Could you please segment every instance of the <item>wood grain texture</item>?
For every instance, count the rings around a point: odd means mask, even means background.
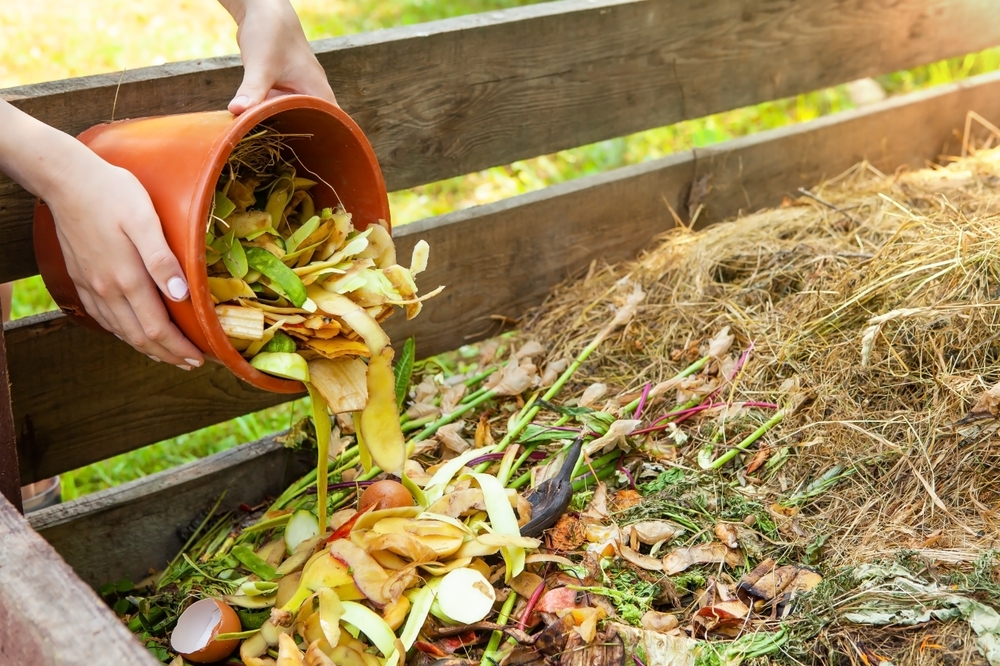
[[[0,496],[0,601],[0,664],[7,666],[95,666],[154,666],[158,663],[115,616],[113,612],[79,579],[48,543],[34,532],[26,521],[10,503]]]
[[[145,579],[150,568],[161,570],[184,544],[177,532],[202,519],[218,498],[224,494],[219,511],[237,510],[242,502],[253,507],[267,497],[276,497],[293,481],[315,464],[314,453],[288,451],[272,437],[237,447],[194,462],[60,505],[29,514],[31,526],[55,548],[83,581],[95,587],[127,576],[134,580]]]
[[[18,511],[23,511],[16,436],[11,401],[8,377],[6,349],[4,335],[0,331],[0,495],[4,496]]]
[[[314,46],[343,107],[357,119],[372,141],[390,189],[400,189],[612,137],[971,52],[1000,43],[1000,22],[991,20],[996,6],[988,0],[725,0],[702,4],[674,0],[567,0],[316,42]],[[5,90],[0,95],[44,121],[73,134],[110,118],[117,94],[116,118],[224,108],[243,75],[237,57],[224,57],[63,81]],[[0,180],[0,282],[36,273],[30,239],[31,198],[8,180]]]
[[[968,109],[1000,122],[1000,73],[888,101],[867,108],[557,185],[540,191],[398,228],[397,240],[400,256],[407,257],[417,239],[425,238],[431,246],[430,268],[418,278],[422,290],[447,285],[416,320],[404,322],[398,313],[386,325],[394,341],[414,334],[422,358],[498,332],[496,316],[513,319],[541,301],[553,286],[600,257],[611,262],[632,257],[672,223],[665,201],[686,218],[688,202],[705,204],[699,223],[709,223],[778,203],[783,196],[837,174],[864,158],[888,172],[900,165],[917,166],[960,148],[954,132],[961,129]],[[61,315],[47,315],[30,322],[16,322],[7,329],[14,410],[19,430],[22,480],[29,482],[270,405],[286,398],[248,389],[219,366],[186,373],[147,360],[110,336],[96,334],[68,324]]]

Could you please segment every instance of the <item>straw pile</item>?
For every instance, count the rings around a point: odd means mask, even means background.
[[[718,410],[702,414],[679,427],[685,438],[668,429],[652,447],[662,464],[695,471],[716,492],[736,493],[770,507],[779,502],[797,508],[779,528],[782,539],[768,547],[787,558],[815,552],[829,583],[802,621],[801,639],[821,647],[798,646],[796,660],[867,664],[887,656],[899,663],[983,663],[984,646],[964,622],[877,626],[847,622],[865,566],[900,564],[923,585],[948,584],[967,596],[995,604],[1000,573],[990,551],[998,546],[997,510],[1000,505],[1000,447],[997,442],[996,401],[983,396],[1000,378],[1000,151],[983,151],[943,167],[887,177],[864,163],[784,206],[700,231],[681,228],[668,233],[636,261],[618,265],[592,265],[586,277],[562,285],[525,321],[524,332],[547,343],[550,359],[573,356],[608,321],[607,301],[621,301],[638,283],[648,296],[618,340],[608,342],[574,377],[577,394],[592,382],[605,382],[628,402],[646,385],[667,380],[703,353],[709,340],[726,327],[736,336],[733,351],[751,350],[744,365],[719,397],[729,402],[760,401],[799,405],[738,459],[718,472],[700,472],[695,456],[717,430]],[[749,473],[746,467],[755,454],[781,463]],[[716,446],[716,455],[747,435],[737,427]],[[913,607],[927,606],[920,593],[908,591]],[[734,366],[731,359],[715,371],[721,375]],[[660,397],[673,405],[673,391]],[[966,416],[981,397],[975,416]]]

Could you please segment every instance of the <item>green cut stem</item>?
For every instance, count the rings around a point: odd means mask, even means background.
[[[667,381],[671,381],[685,378],[701,370],[711,360],[712,356],[706,356],[701,358]],[[621,412],[627,413],[635,410],[638,406],[641,400],[641,396],[621,408]]]
[[[573,375],[610,334],[610,330],[602,330],[577,356],[549,389],[543,395],[541,400],[547,402],[554,398]],[[494,447],[493,451],[498,453],[504,451],[509,445],[537,415],[541,408],[537,405],[532,405],[522,415],[499,443]]]
[[[480,661],[485,666],[496,666],[498,662],[495,656],[503,636],[502,631],[494,631]],[[509,621],[510,615],[513,609],[518,595],[511,589],[510,593],[500,610],[497,620],[497,625],[504,626]]]
[[[485,391],[474,400],[466,404],[462,404],[452,412],[439,418],[428,425],[421,431],[406,443],[410,444],[424,440],[432,436],[443,426],[453,422],[466,413],[493,398],[496,394],[492,391]]]
[[[601,481],[605,480],[613,475],[617,469],[617,464],[612,464],[597,470],[596,480]],[[575,493],[585,489],[590,481],[594,480],[594,478],[588,471],[588,474],[573,482],[573,489]]]
[[[784,417],[784,411],[779,411],[755,431],[734,447],[722,455],[711,464],[711,469],[718,470],[734,458],[741,452],[745,452],[747,448],[755,442],[772,428],[782,421]]]
[[[164,576],[161,576],[160,581],[166,580],[166,573],[171,570],[175,566],[182,556],[195,541],[202,531],[213,517],[225,496],[225,492],[220,494],[215,504],[195,531],[187,541],[179,552],[169,564],[164,571]]]
[[[434,421],[437,417],[432,414],[427,416],[407,421],[406,423],[401,425],[402,432],[410,432],[421,428]]]

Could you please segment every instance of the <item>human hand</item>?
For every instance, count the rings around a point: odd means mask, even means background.
[[[145,189],[129,171],[110,165],[75,138],[46,125],[0,99],[0,170],[47,203],[51,211],[69,274],[86,309],[99,324],[150,357],[188,369],[204,364],[203,354],[172,324],[156,288],[175,302],[188,298],[188,286],[181,267],[165,242],[159,220]]]
[[[186,371],[203,364],[203,355],[171,321],[156,289],[175,302],[188,298],[188,286],[179,262],[166,244],[160,223],[146,190],[130,172],[109,164],[80,144],[80,149],[66,155],[59,187],[41,195],[51,210],[68,272],[87,311],[100,325],[154,360],[173,364]]]
[[[287,0],[219,0],[238,23],[237,37],[245,72],[243,81],[228,107],[230,112],[237,115],[267,99],[284,94],[299,93],[320,97],[336,104],[336,99],[323,69],[309,45],[295,11]]]

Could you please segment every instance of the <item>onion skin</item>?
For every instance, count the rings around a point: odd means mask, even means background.
[[[398,482],[386,479],[375,483],[366,488],[359,500],[359,510],[364,510],[370,508],[374,510],[380,510],[392,508],[409,507],[414,505],[413,497],[405,487]]]

